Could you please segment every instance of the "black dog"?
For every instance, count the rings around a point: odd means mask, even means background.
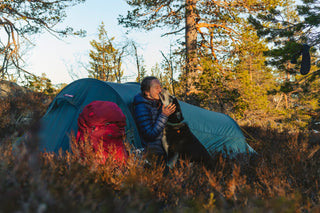
[[[163,89],[160,95],[160,99],[165,106],[169,105],[171,103],[175,104],[176,108],[175,112],[169,116],[167,124],[165,128],[162,140],[163,146],[167,154],[167,164],[169,167],[173,167],[177,160],[180,154],[183,158],[187,158],[192,161],[202,163],[206,166],[212,168],[213,164],[213,160],[211,156],[206,149],[201,143],[194,135],[189,128],[188,124],[184,122],[184,117],[183,117],[180,105],[177,99],[169,94],[168,90]]]

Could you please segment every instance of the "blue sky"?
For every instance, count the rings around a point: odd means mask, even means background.
[[[170,44],[170,37],[163,37],[159,36],[165,31],[157,30],[149,32],[133,30],[128,33],[130,34],[125,35],[126,29],[118,25],[117,19],[120,14],[126,14],[126,11],[130,9],[124,0],[87,0],[87,2],[68,9],[67,13],[68,15],[64,22],[55,27],[60,29],[64,26],[70,26],[76,29],[83,29],[87,31],[87,35],[85,38],[73,37],[63,38],[63,40],[58,39],[48,33],[37,35],[33,38],[34,47],[29,50],[28,55],[25,60],[27,65],[26,69],[37,75],[44,73],[54,84],[61,83],[69,83],[78,78],[82,78],[88,75],[83,66],[88,64],[89,59],[88,54],[91,47],[89,43],[92,39],[97,39],[98,33],[98,27],[103,20],[106,29],[110,37],[115,37],[116,42],[124,41],[126,37],[133,40],[138,43],[140,51],[144,58],[147,71],[158,62],[160,62],[162,58],[160,51],[167,52]],[[128,81],[133,81],[136,77],[136,70],[132,59],[128,58],[124,61],[124,76],[128,77]],[[70,72],[74,73],[71,77]]]

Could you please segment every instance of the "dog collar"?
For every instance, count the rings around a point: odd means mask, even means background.
[[[177,126],[185,122],[183,121],[179,123],[175,123],[167,122],[168,125],[173,126]]]

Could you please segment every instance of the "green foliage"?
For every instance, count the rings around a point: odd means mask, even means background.
[[[184,97],[187,97],[186,101],[192,102],[197,98],[192,96],[197,96],[198,91],[195,84],[201,74],[201,67],[198,65],[202,57],[208,57],[207,54],[210,54],[213,60],[223,60],[225,53],[232,51],[232,44],[239,41],[237,26],[242,23],[244,18],[250,13],[256,13],[270,7],[279,5],[281,1],[233,1],[219,2],[203,0],[169,1],[130,0],[125,1],[132,7],[132,10],[128,11],[126,16],[119,15],[119,23],[128,28],[136,28],[148,30],[159,28],[166,27],[167,31],[166,35],[177,35],[176,39],[179,40],[181,31],[185,31],[183,39],[179,44],[183,49],[182,54],[186,60],[183,65],[184,71],[180,74],[183,81],[179,86],[183,86]]]
[[[274,87],[268,90],[268,96],[273,104],[273,109],[272,116],[277,123],[277,125],[290,127],[295,129],[298,128],[305,129],[312,122],[311,115],[319,110],[317,103],[319,99],[317,96],[318,92],[319,80],[313,72],[317,73],[316,60],[318,53],[316,49],[318,37],[317,31],[315,29],[317,26],[314,16],[318,8],[316,5],[319,1],[303,1],[301,5],[296,6],[292,1],[284,1],[283,4],[272,8],[268,11],[262,12],[254,17],[250,15],[249,21],[257,30],[257,36],[264,38],[271,44],[269,50],[263,50],[266,57],[266,65],[270,66],[275,80],[273,81]],[[302,47],[304,43],[314,47],[310,48],[311,61],[311,69],[309,75],[314,77],[304,77],[300,76],[301,56]]]
[[[266,42],[258,37],[253,28],[244,21],[236,27],[239,35],[239,42],[232,45],[233,51],[225,55],[224,60],[216,61],[214,57],[209,54],[205,57],[201,57],[201,65],[202,69],[197,86],[198,92],[196,99],[200,106],[212,110],[226,113],[238,119],[244,119],[248,118],[252,119],[258,114],[264,114],[270,111],[271,105],[268,94],[268,91],[275,88],[274,83],[275,79],[268,67],[264,64],[265,58],[263,51],[267,50]]]
[[[300,54],[303,43],[316,43],[319,36],[312,29],[317,26],[317,1],[306,1],[298,7],[293,0],[284,0],[282,1],[259,1],[231,2],[227,4],[205,1],[196,1],[197,51],[198,70],[191,75],[185,62],[180,63],[180,73],[179,82],[175,82],[176,95],[189,103],[211,110],[227,113],[241,123],[268,125],[281,129],[286,127],[295,130],[307,128],[315,122],[313,118],[319,110],[319,100],[318,93],[319,84],[316,58],[318,54],[316,48],[311,48],[312,63],[310,77],[302,78],[298,75],[301,62]],[[144,1],[126,1],[133,8],[124,16],[120,16],[119,23],[129,28],[138,28],[148,30],[166,25],[168,34],[175,34],[185,29],[185,3],[190,1],[171,1],[167,2],[142,0]],[[163,66],[164,70],[153,70],[154,75],[162,79],[163,85],[170,88],[173,83],[169,81],[168,66]],[[185,57],[186,42],[179,42],[176,49],[181,48],[180,54],[181,58]],[[296,65],[289,62],[296,60]],[[312,30],[306,30],[309,25]],[[180,19],[180,25],[176,23]],[[248,23],[247,18],[252,25]]]
[[[229,40],[237,40],[236,31],[233,27],[242,19],[241,16],[246,15],[250,12],[254,13],[258,11],[268,9],[277,5],[281,5],[282,1],[250,1],[238,2],[234,1],[226,2],[216,2],[204,0],[190,1],[178,1],[172,0],[167,2],[163,1],[135,0],[126,0],[127,4],[131,6],[132,10],[128,11],[126,16],[120,15],[118,19],[120,24],[127,28],[135,28],[149,30],[166,27],[169,31],[165,35],[173,34],[178,35],[183,30],[192,30],[185,28],[186,16],[186,5],[191,2],[194,2],[196,6],[195,13],[197,14],[188,14],[188,16],[195,16],[196,21],[197,33],[201,34],[196,42],[204,45],[199,45],[200,48],[204,47],[209,49],[210,39],[213,39],[213,42],[216,47],[215,50],[229,48],[224,44],[232,42]],[[212,36],[213,33],[216,36]]]
[[[174,29],[179,29],[182,23],[181,22],[184,18],[183,2],[179,1],[170,1],[165,3],[161,1],[139,0],[126,0],[127,4],[131,6],[133,9],[132,11],[128,11],[126,16],[120,15],[118,19],[120,24],[124,25],[125,27],[132,28],[142,28],[148,30],[154,29],[154,28],[163,26],[170,27]],[[171,15],[165,16],[169,11],[168,9],[175,12]]]
[[[26,76],[26,80],[27,84],[26,86],[27,88],[33,90],[31,91],[42,93],[44,94],[53,96],[54,95],[57,93],[56,90],[52,84],[50,79],[47,78],[45,73],[42,73],[41,77],[36,76],[34,75],[30,76]]]
[[[240,96],[238,90],[234,87],[230,87],[229,83],[232,78],[232,74],[228,72],[221,72],[217,63],[210,58],[202,58],[201,62],[203,70],[199,79],[199,81],[196,85],[199,92],[195,98],[198,103],[203,107],[216,110],[222,112],[227,112],[228,108],[229,108],[228,103],[232,104],[235,103]]]
[[[232,68],[236,80],[233,84],[239,89],[241,101],[235,107],[235,111],[238,118],[245,117],[252,117],[254,113],[268,112],[271,107],[267,95],[269,90],[274,89],[274,81],[275,79],[270,70],[264,63],[265,59],[266,59],[262,52],[268,50],[266,42],[258,37],[252,27],[245,22],[238,27],[241,33],[241,41],[238,45],[234,45],[236,50],[234,55],[230,55],[230,60],[233,61]]]
[[[105,81],[115,81],[120,82],[123,75],[123,71],[121,68],[122,62],[122,58],[126,46],[120,49],[116,49],[114,42],[115,37],[109,38],[106,31],[104,23],[102,22],[98,29],[99,33],[98,36],[100,40],[92,40],[90,43],[93,48],[89,54],[91,60],[90,62],[90,69],[88,69],[89,77],[94,78]]]

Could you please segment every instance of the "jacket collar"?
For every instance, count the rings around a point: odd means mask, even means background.
[[[141,103],[145,103],[151,105],[153,107],[157,107],[157,108],[161,106],[161,101],[159,100],[154,99],[150,99],[145,97],[140,93],[138,94],[134,97],[134,102],[136,105]]]

